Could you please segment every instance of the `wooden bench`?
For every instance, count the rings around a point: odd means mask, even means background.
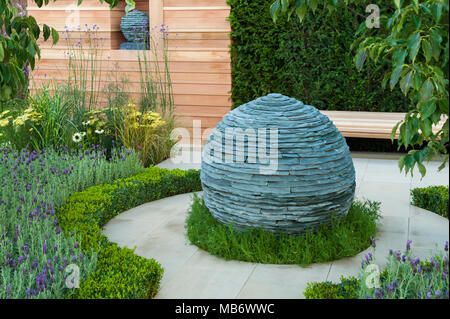
[[[348,111],[329,111],[321,110],[320,112],[327,116],[332,120],[334,124],[345,137],[362,138],[389,139],[392,129],[399,121],[403,120],[406,113],[390,112],[370,112]],[[220,122],[223,116],[218,116],[215,114],[207,114],[179,113],[175,112],[176,117],[179,119],[178,126],[187,128],[191,133],[193,120],[200,120],[202,133],[208,129],[214,128],[218,122]],[[441,129],[445,121],[444,117],[438,126],[432,128],[434,133]],[[201,144],[207,143],[205,139],[202,139]],[[198,141],[193,142],[198,144]]]
[[[399,121],[403,120],[406,113],[388,112],[369,112],[347,111],[321,111],[325,116],[326,114],[345,137],[369,138],[384,139],[390,139],[392,129]],[[438,132],[442,127],[445,121],[443,118],[437,127],[432,128],[434,133]]]

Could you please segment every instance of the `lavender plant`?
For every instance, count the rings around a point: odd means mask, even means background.
[[[58,224],[55,210],[62,205],[71,193],[82,190],[90,186],[136,174],[144,170],[137,154],[124,148],[114,149],[108,161],[104,148],[94,145],[91,149],[69,151],[67,147],[58,151],[51,149],[30,152],[26,148],[19,152],[8,148],[0,149],[0,181],[1,185],[0,200],[0,298],[61,298],[70,296],[73,292],[65,282],[71,279],[66,267],[72,263],[79,268],[79,276],[80,282],[96,269],[97,255],[92,252],[81,251],[81,239],[76,233],[64,234]]]
[[[412,241],[408,240],[405,252],[390,250],[386,267],[382,274],[382,280],[373,276],[374,272],[370,267],[374,265],[375,260],[371,253],[367,254],[362,261],[362,267],[359,278],[360,286],[358,298],[381,299],[434,299],[449,298],[448,251],[448,240],[445,244],[444,251],[437,251],[431,259],[422,261],[418,258],[414,258],[411,253],[411,245]],[[375,246],[373,240],[371,245]]]

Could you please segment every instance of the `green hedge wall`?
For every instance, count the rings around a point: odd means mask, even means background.
[[[232,27],[231,38],[233,43],[231,47],[232,71],[232,97],[235,107],[269,93],[282,93],[324,110],[337,110],[399,112],[405,112],[409,104],[398,88],[393,91],[381,89],[381,83],[386,65],[376,65],[369,63],[361,72],[357,71],[353,61],[354,52],[349,53],[349,49],[354,39],[354,34],[360,23],[354,13],[342,8],[338,15],[326,16],[326,12],[309,15],[301,25],[295,15],[289,23],[286,18],[280,18],[275,25],[270,16],[269,7],[273,0],[227,0],[232,9],[229,19]],[[355,9],[365,15],[365,6],[361,5]]]
[[[449,217],[449,186],[428,186],[430,187],[419,188],[415,188],[411,191],[412,205],[428,210],[447,218]]]
[[[117,180],[109,184],[91,187],[84,191],[72,194],[66,202],[57,212],[59,224],[65,233],[74,232],[80,239],[81,247],[86,254],[94,252],[98,255],[97,270],[90,274],[86,280],[81,281],[80,286],[71,297],[84,299],[99,298],[119,298],[123,299],[152,298],[157,293],[163,273],[163,269],[159,263],[153,259],[149,260],[134,254],[134,251],[128,248],[120,248],[117,244],[109,242],[107,238],[101,232],[103,226],[111,219],[122,212],[147,202],[179,194],[192,192],[201,190],[200,171],[196,170],[183,171],[178,169],[174,170],[163,169],[152,167],[135,176]]]

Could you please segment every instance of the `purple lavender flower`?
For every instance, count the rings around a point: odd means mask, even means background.
[[[406,250],[407,252],[410,251],[412,240],[408,240],[407,243]]]
[[[371,236],[370,235],[371,245],[374,249],[376,247],[375,238],[374,238]]]

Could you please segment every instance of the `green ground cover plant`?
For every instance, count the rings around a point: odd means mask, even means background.
[[[420,188],[415,188],[411,190],[411,196],[412,200],[411,204],[416,206],[433,212],[447,218],[449,217],[449,186],[432,186]]]
[[[186,222],[187,236],[191,243],[207,251],[213,255],[229,260],[231,259],[258,263],[277,264],[298,264],[304,266],[313,263],[327,262],[345,257],[353,256],[367,248],[371,242],[371,238],[376,236],[376,221],[379,216],[379,203],[368,201],[363,202],[355,201],[346,217],[341,220],[332,220],[329,227],[324,226],[316,231],[296,236],[275,233],[258,228],[253,228],[247,231],[241,232],[234,229],[232,225],[224,225],[215,220],[204,203],[203,198],[195,196]]]

